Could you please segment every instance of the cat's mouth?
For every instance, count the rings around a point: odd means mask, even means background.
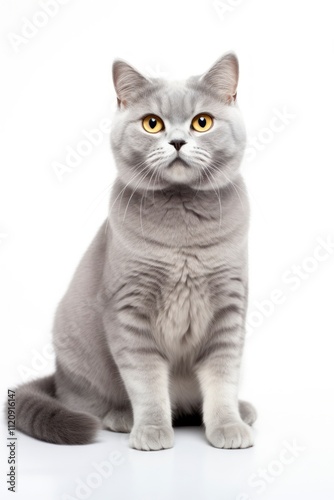
[[[169,169],[174,167],[176,169],[181,167],[190,168],[190,165],[184,160],[178,157],[179,158],[174,159],[167,167]]]
[[[173,184],[186,184],[188,185],[196,180],[198,174],[197,169],[192,168],[191,165],[184,160],[179,157],[173,159],[167,166],[164,170],[163,176],[166,181]]]

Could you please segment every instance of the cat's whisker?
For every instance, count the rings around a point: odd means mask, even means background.
[[[131,183],[137,178],[137,174],[134,178],[132,178],[126,186],[121,195],[121,197],[118,204],[118,217],[120,217],[120,209],[122,205],[122,200],[127,186]],[[134,166],[135,171],[136,170],[144,165],[144,167],[139,171],[138,175],[142,174],[147,168],[146,162],[145,160],[141,162]]]
[[[227,180],[228,181],[229,181],[235,191],[237,195],[241,205],[244,210],[244,205],[242,201],[241,197],[239,193],[238,188],[233,181],[230,180],[227,175],[223,173],[223,174]]]
[[[222,174],[226,179],[231,186],[232,186],[236,193],[239,199],[241,205],[244,210],[244,206],[242,200],[238,191],[238,187],[235,184],[227,175],[222,169],[217,168],[215,164],[212,164],[213,169],[218,172]],[[241,191],[243,190],[240,187]],[[244,190],[243,192],[245,193]]]
[[[199,180],[199,184],[195,194],[193,198],[193,200],[194,200],[198,193],[201,187],[202,183],[202,177],[203,179],[202,172],[203,174],[202,170],[200,173]]]
[[[153,179],[156,172],[156,168],[158,167],[154,167],[153,171],[151,176],[147,187],[145,193],[145,199],[146,199],[150,184],[152,180]],[[155,206],[154,189],[153,190],[153,205]]]
[[[213,167],[211,168],[215,168],[216,171],[224,174],[228,181],[232,183],[233,181],[230,179],[228,177],[226,173],[222,171],[221,167],[224,166],[228,167],[228,163],[224,162],[218,163],[219,162],[214,162],[209,165]],[[238,189],[242,192],[247,196],[248,193],[239,186],[238,185]]]
[[[240,186],[236,186],[237,189],[244,194],[246,198],[248,197],[252,199],[252,200],[259,208],[262,212],[262,208],[260,207],[257,199],[253,194],[249,187],[248,187],[247,191],[241,188],[243,187]],[[220,173],[220,168],[219,171]]]
[[[135,179],[144,171],[146,167],[144,167],[141,171],[136,173],[130,180],[123,188],[119,193],[112,204],[110,208],[109,207],[108,216],[106,222],[105,231],[105,235],[107,232],[108,225],[109,223],[109,219],[113,208],[119,197],[122,196],[124,192],[130,183]]]
[[[157,178],[158,184],[162,178],[162,171],[164,171],[160,168],[159,167],[157,174]],[[161,192],[161,187],[160,190]]]
[[[153,188],[153,192],[154,194],[155,190],[156,183],[159,177],[160,174],[161,176],[161,170],[162,172],[161,168],[158,167],[160,166],[158,166],[155,173],[156,174],[154,180]]]
[[[117,216],[120,217],[120,211],[122,206],[123,198],[124,195],[126,190],[124,190],[118,204],[118,207]],[[141,175],[143,173],[149,168],[145,166],[140,172]],[[135,180],[134,178],[133,180]]]
[[[148,249],[148,245],[145,238],[143,225],[142,214],[142,205],[144,197],[144,192],[141,198],[139,213],[140,217],[141,230],[143,238],[143,240],[145,243],[146,249]]]
[[[152,155],[152,153],[147,156],[147,160],[149,160],[153,162],[157,160],[158,158],[159,160],[162,156],[161,152],[157,151],[155,151],[155,153],[154,151]],[[166,156],[166,154],[162,155],[165,156]]]
[[[110,183],[107,187],[103,189],[97,197],[91,202],[89,208],[88,206],[88,210],[91,208],[95,201],[99,199],[98,203],[96,205],[90,212],[87,217],[86,222],[88,221],[88,220],[95,211],[106,197],[106,196],[110,194],[113,184],[114,183]]]
[[[158,164],[155,174],[156,173],[154,180],[153,189],[153,203],[155,203],[154,200],[155,187],[157,180],[158,182],[162,172],[162,170]]]
[[[139,181],[133,190],[127,204],[124,212],[122,224],[124,223],[126,216],[127,211],[132,198],[136,191],[139,186],[149,174],[150,173],[150,169]]]
[[[208,181],[209,181],[217,197],[219,204],[219,229],[220,231],[222,216],[222,209],[221,200],[219,194],[216,190],[212,183],[208,174],[209,174],[212,176],[211,172],[206,168],[204,171],[206,173]],[[214,179],[213,176],[212,179]]]
[[[140,205],[140,211],[139,209],[140,217],[141,229],[142,231],[143,239],[145,243],[145,244],[147,248],[147,243],[144,234],[142,216],[142,203],[144,199],[146,199],[149,186],[153,176],[155,173],[155,169],[154,169],[150,178],[148,185],[146,189],[142,195]],[[154,187],[153,189],[153,205],[154,203]]]
[[[153,188],[153,205],[155,205],[155,199],[154,195],[155,189],[155,185],[157,178],[161,174],[162,170],[163,159],[169,156],[170,155],[165,154],[164,156],[160,158],[160,161],[154,163],[156,163],[157,164],[153,165],[153,174],[157,174],[155,177]],[[153,175],[151,177],[147,188],[146,191],[145,197],[146,197]]]

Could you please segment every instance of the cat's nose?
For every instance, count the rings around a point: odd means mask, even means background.
[[[173,145],[178,152],[180,150],[182,146],[186,144],[186,141],[182,140],[173,140],[168,143],[172,145]]]

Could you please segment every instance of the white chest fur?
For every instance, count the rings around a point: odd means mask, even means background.
[[[196,256],[183,255],[180,251],[169,265],[169,277],[163,285],[161,297],[158,306],[155,333],[159,342],[170,353],[181,355],[200,343],[209,325],[213,312],[210,303],[210,297],[208,279],[205,271],[205,267]]]

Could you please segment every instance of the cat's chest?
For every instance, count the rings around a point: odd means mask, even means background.
[[[159,341],[171,352],[175,351],[186,350],[191,346],[198,344],[202,339],[207,329],[213,314],[210,298],[210,283],[208,270],[203,261],[196,256],[186,255],[178,253],[168,262],[168,274],[161,288],[161,292],[157,307],[155,331]]]

